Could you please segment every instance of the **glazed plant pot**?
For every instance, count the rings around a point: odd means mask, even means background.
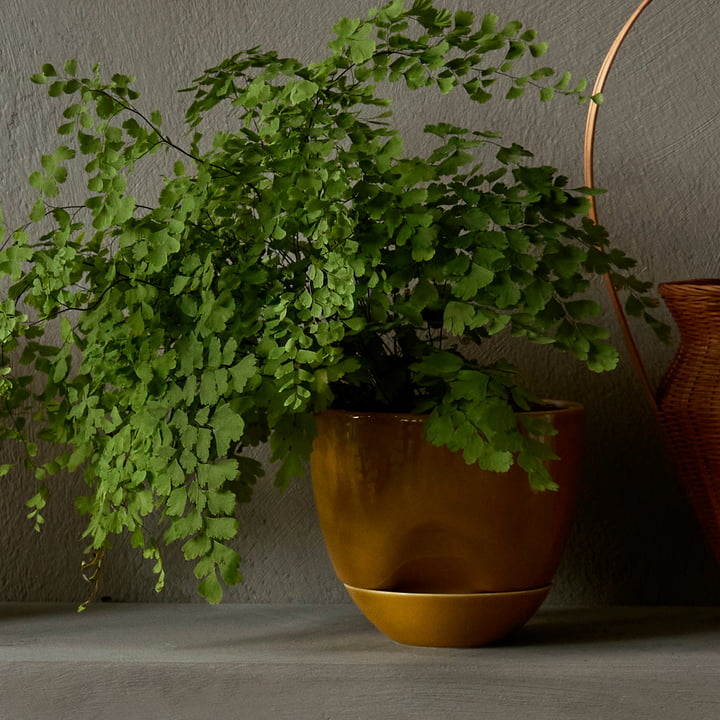
[[[529,620],[547,596],[569,532],[578,487],[583,411],[578,404],[561,403],[554,409],[537,413],[552,422],[558,434],[543,439],[561,459],[552,462],[550,470],[559,490],[542,492],[531,489],[526,473],[516,465],[507,473],[488,472],[466,464],[461,455],[431,444],[423,437],[422,416],[328,410],[317,416],[318,432],[311,459],[314,494],[320,523],[335,572],[365,616],[394,641],[412,645],[455,647],[479,646],[496,641]]]

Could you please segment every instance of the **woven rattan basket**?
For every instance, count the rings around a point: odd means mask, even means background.
[[[678,327],[680,334],[680,346],[657,391],[657,412],[668,448],[676,465],[679,476],[707,538],[720,562],[720,280],[696,280],[661,284],[659,289]]]
[[[677,353],[656,391],[652,387],[616,291],[608,276],[606,283],[631,358],[661,427],[668,451],[709,545],[720,564],[720,278],[663,283],[658,288],[680,331],[680,343]],[[606,57],[597,78],[593,93],[601,92],[618,51],[631,28],[652,0],[643,0],[617,36]],[[588,113],[584,152],[585,182],[588,187],[594,188],[593,165],[594,138],[598,105],[591,103]],[[593,195],[591,202],[591,218],[598,223],[596,203]]]

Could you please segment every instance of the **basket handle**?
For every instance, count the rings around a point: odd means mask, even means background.
[[[654,392],[624,311],[616,290],[609,275],[605,275],[605,284],[621,328],[625,344],[649,402],[656,413],[659,407]],[[642,13],[653,0],[643,0],[625,24],[611,46],[602,64],[593,89],[593,95],[602,92],[608,75],[619,50],[627,35]],[[599,107],[597,103],[591,102],[589,106],[586,124],[584,146],[584,183],[589,188],[594,188],[593,162],[594,158],[594,143],[597,115]],[[589,216],[593,222],[598,223],[597,209],[595,196],[591,194]]]

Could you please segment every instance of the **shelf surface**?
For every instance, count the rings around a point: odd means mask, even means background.
[[[0,603],[0,720],[145,720],[271,720],[413,719],[454,720],[459,718],[552,720],[626,718],[633,720],[715,720],[720,717],[720,608],[639,608],[545,609],[507,641],[491,647],[468,650],[414,648],[395,644],[376,631],[352,605],[313,605],[96,604],[80,615],[69,605]]]

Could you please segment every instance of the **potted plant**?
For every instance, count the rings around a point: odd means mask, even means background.
[[[594,371],[610,370],[618,362],[605,330],[592,322],[600,307],[583,296],[592,277],[608,272],[628,297],[628,309],[649,319],[648,285],[631,274],[632,260],[608,244],[605,230],[586,219],[587,197],[549,167],[532,165],[532,153],[492,132],[436,123],[425,128],[429,151],[424,156],[406,156],[385,95],[386,83],[401,82],[413,91],[466,94],[473,103],[486,103],[497,90],[510,101],[531,88],[545,101],[558,94],[583,97],[585,85],[534,62],[547,47],[517,21],[500,26],[497,16],[445,11],[428,0],[394,1],[361,20],[341,19],[327,57],[310,65],[255,48],[228,58],[192,82],[186,120],[191,135],[185,144],[165,133],[159,113],[142,110],[129,75],[79,77],[74,60],[60,72],[48,64],[32,80],[48,86],[50,96],[70,96],[58,132],[66,139],[28,179],[38,195],[26,226],[9,234],[0,254],[0,272],[10,285],[0,316],[4,361],[29,367],[26,377],[16,371],[5,403],[6,435],[24,442],[42,487],[31,503],[31,515],[41,521],[48,479],[61,470],[83,470],[90,490],[76,505],[87,518],[86,542],[99,552],[122,532],[153,562],[163,587],[162,545],[178,542],[195,568],[200,593],[213,603],[222,598],[222,586],[240,581],[239,557],[231,542],[239,528],[234,514],[264,470],[247,450],[269,441],[279,488],[305,473],[321,412],[346,410],[419,416],[428,442],[462,454],[465,462],[499,474],[519,465],[526,485],[536,490],[556,488],[547,468],[553,453],[539,437],[553,434],[548,419],[532,413],[536,400],[507,361],[495,356],[492,339],[503,333],[570,352]],[[172,157],[155,202],[142,204],[131,194],[134,173],[153,164],[160,149]],[[80,203],[62,204],[60,187],[79,165],[88,193]],[[39,461],[21,419],[31,404],[39,437],[57,451]],[[519,73],[513,67],[520,57],[536,66]],[[149,529],[148,516],[160,518],[156,534]],[[52,325],[59,341],[47,340]]]

